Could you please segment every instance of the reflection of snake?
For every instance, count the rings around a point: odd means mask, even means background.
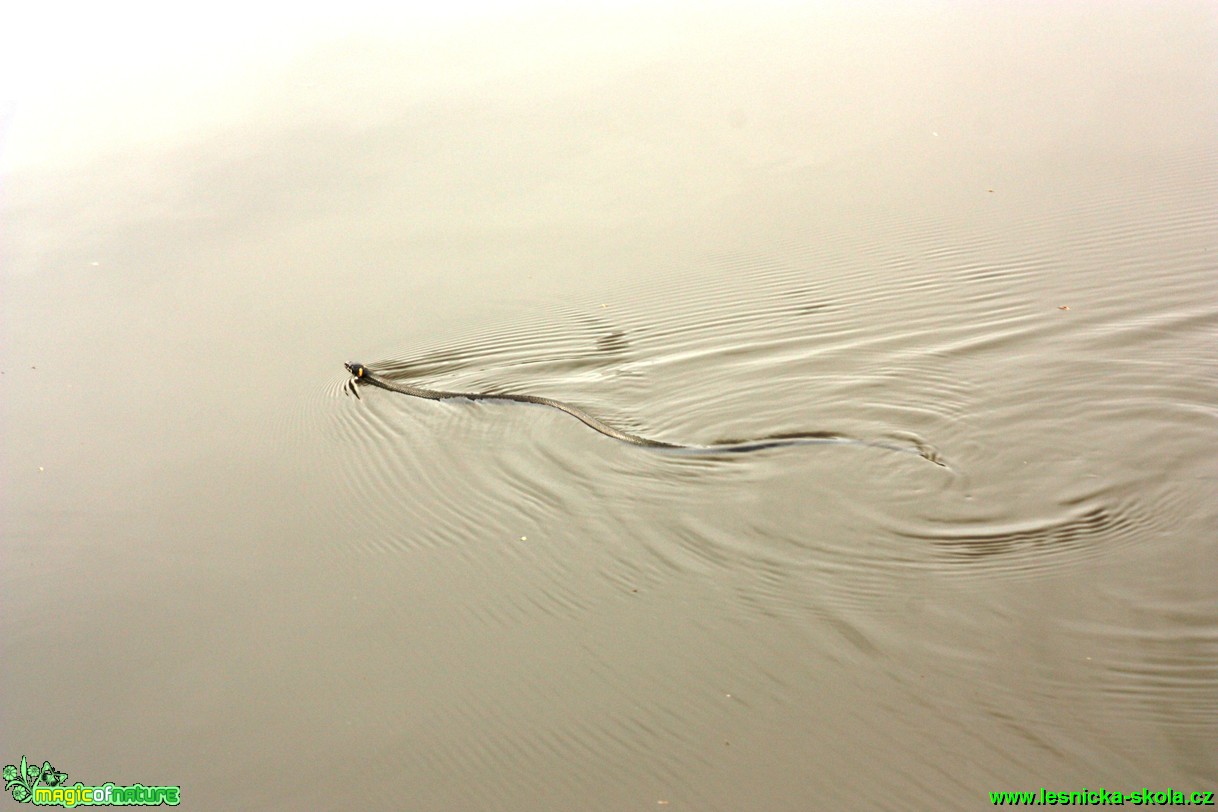
[[[575,406],[553,399],[540,396],[519,394],[497,394],[435,390],[390,382],[372,373],[362,364],[351,362],[344,365],[354,378],[351,383],[370,384],[389,391],[431,400],[463,398],[474,401],[507,401],[536,404],[553,408],[569,414],[604,435],[624,442],[643,447],[701,452],[745,452],[781,446],[815,443],[852,443],[917,454],[932,462],[942,465],[931,449],[913,448],[855,439],[827,432],[783,434],[748,440],[729,440],[706,446],[671,443],[646,438],[614,428]]]

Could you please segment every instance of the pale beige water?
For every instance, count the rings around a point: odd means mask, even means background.
[[[0,762],[49,759],[75,781],[182,785],[183,806],[201,809],[977,809],[991,790],[1218,789],[1218,517],[1214,505],[1218,364],[1216,16],[1207,5],[877,6],[831,10],[672,7],[647,13],[476,9],[437,19],[337,9],[292,21],[208,17],[197,30],[110,18],[31,26],[11,81],[3,155],[3,717]],[[429,403],[378,390],[343,396],[349,359],[434,388],[535,393],[576,403],[623,429],[678,443],[818,430],[935,450],[947,466],[869,446],[816,446],[729,457],[676,457],[615,442],[550,409],[516,404]]]

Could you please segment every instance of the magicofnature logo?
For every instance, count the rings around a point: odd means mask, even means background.
[[[3,777],[6,791],[10,791],[17,802],[48,806],[74,807],[80,805],[148,806],[159,805],[178,805],[180,801],[180,786],[147,786],[140,784],[124,786],[108,782],[99,786],[87,786],[79,782],[67,786],[68,774],[57,770],[46,760],[41,767],[27,761],[23,754],[19,764],[11,764],[3,766]]]

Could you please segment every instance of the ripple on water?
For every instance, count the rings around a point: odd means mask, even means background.
[[[892,454],[887,448],[930,449],[950,440],[969,393],[935,356],[897,343],[860,324],[851,310],[868,298],[852,276],[805,257],[772,261],[726,256],[711,262],[717,273],[682,288],[679,280],[622,291],[630,308],[565,305],[562,315],[435,342],[428,349],[374,364],[380,374],[452,389],[543,394],[580,404],[621,428],[672,442],[707,444],[723,439],[805,432],[877,443],[877,448],[778,450],[740,461],[711,458],[667,459],[593,435],[566,416],[509,404],[425,403],[377,391],[342,405],[338,434],[344,444],[342,483],[365,531],[354,536],[367,551],[399,551],[442,545],[466,552],[488,533],[488,516],[504,523],[557,520],[586,500],[596,500],[599,523],[588,532],[640,538],[660,566],[684,567],[715,560],[714,529],[665,522],[665,511],[697,508],[684,495],[707,480],[711,491],[754,470],[773,472],[802,455]],[[656,523],[641,533],[635,508],[658,492],[676,501],[653,505]],[[611,573],[630,572],[637,548],[625,546],[620,556],[596,565]],[[573,598],[555,592],[546,599],[556,605]]]
[[[420,403],[386,393],[370,393],[344,417],[346,487],[373,529],[363,543],[381,552],[439,545],[471,550],[493,520],[521,524],[571,521],[570,513],[594,510],[599,519],[575,524],[594,538],[622,535],[638,540],[597,566],[623,582],[652,570],[629,561],[642,550],[660,572],[685,573],[753,567],[759,576],[752,598],[800,606],[809,584],[850,603],[875,598],[888,574],[903,568],[986,577],[1026,577],[1048,568],[1076,566],[1171,524],[1171,495],[1131,488],[1129,478],[1100,472],[1091,491],[1068,498],[1024,479],[999,481],[1018,466],[1018,441],[1036,433],[1019,386],[1065,398],[1050,417],[1082,420],[1098,391],[1111,390],[1113,403],[1131,402],[1118,376],[1095,384],[1038,359],[1078,336],[1081,321],[1044,301],[1061,259],[1046,250],[1053,240],[1012,241],[981,217],[971,231],[927,217],[878,220],[862,232],[782,245],[777,259],[729,251],[692,263],[687,272],[641,275],[606,300],[556,307],[550,315],[447,339],[374,365],[386,376],[450,389],[541,394],[577,403],[623,429],[672,442],[706,444],[720,439],[799,431],[933,449],[950,467],[942,472],[920,471],[880,449],[821,448],[764,453],[744,459],[667,459],[593,435],[566,416],[509,404]],[[1212,330],[1212,313],[1203,308],[1184,315],[1185,323]],[[576,606],[580,601],[556,589],[542,599],[544,606]],[[1112,253],[1100,239],[1076,246],[1083,255]],[[1081,473],[1048,463],[1045,480]],[[1028,228],[1060,231],[1063,223],[1043,217]],[[1185,230],[1198,228],[1195,216],[1167,224]],[[1013,428],[1024,433],[1013,444],[995,435]],[[814,565],[846,577],[823,582]],[[784,495],[786,504],[757,495],[759,490]],[[1097,461],[1098,452],[1078,448],[1075,455]],[[967,484],[974,472],[986,482],[980,489]],[[876,528],[860,543],[859,528]],[[1129,227],[1117,216],[1112,229]]]

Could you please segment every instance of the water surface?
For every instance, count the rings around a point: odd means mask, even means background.
[[[978,809],[993,789],[1218,789],[1218,514],[1214,506],[1218,320],[1215,17],[1207,5],[1028,6],[891,8],[518,12],[384,20],[367,13],[309,19],[263,41],[218,31],[99,62],[95,71],[40,86],[31,70],[6,114],[3,189],[3,759],[49,759],[75,781],[182,785],[183,802],[202,808],[427,809]],[[348,397],[344,360],[431,388],[538,394],[569,401],[628,431],[680,444],[808,431],[868,440],[725,455],[671,455],[615,441],[554,410],[522,404],[424,401],[370,388]],[[885,446],[930,449],[938,464]]]

